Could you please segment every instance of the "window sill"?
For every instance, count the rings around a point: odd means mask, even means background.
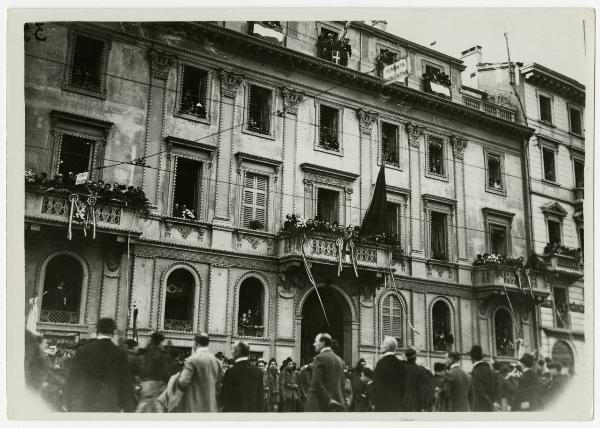
[[[337,156],[343,157],[343,152],[341,149],[341,148],[338,150],[327,149],[318,145],[317,144],[314,148],[314,150],[329,154]]]
[[[485,190],[486,192],[494,194],[505,197],[507,196],[507,193],[505,187],[504,187],[501,189],[497,189],[487,186],[486,186]]]
[[[441,181],[448,182],[449,180],[447,174],[441,175],[439,175],[435,173],[429,172],[427,169],[425,172],[425,177]]]
[[[569,131],[569,135],[570,135],[579,139],[584,140],[585,138],[584,134],[579,134],[572,131]]]
[[[385,167],[391,169],[401,171],[405,170],[404,169],[403,161],[402,163],[400,160],[399,164],[397,164],[385,162]],[[381,159],[379,159],[377,165],[380,166],[382,165]]]
[[[433,264],[440,265],[444,266],[448,268],[456,268],[458,264],[444,260],[440,260],[431,258],[427,258],[429,259],[426,259],[426,264]]]
[[[162,219],[166,222],[174,223],[193,226],[204,227],[210,227],[210,224],[200,220],[186,219],[180,218],[182,217],[167,216],[163,216]]]
[[[541,119],[539,119],[538,122],[539,123],[552,128],[556,128],[556,125],[555,125],[551,122],[546,121]]]
[[[211,124],[210,117],[209,118],[208,114],[206,118],[202,118],[197,116],[184,113],[179,111],[175,111],[172,116],[179,118],[191,121],[210,125]]]
[[[246,126],[242,126],[242,133],[252,135],[257,137],[271,140],[275,140],[275,136],[272,130],[271,131],[271,132],[267,134],[250,130]]]
[[[104,92],[102,91],[95,91],[89,90],[75,86],[65,82],[64,84],[63,82],[63,90],[80,94],[89,96],[103,100],[106,100],[106,96]]]
[[[542,182],[545,184],[556,187],[560,187],[562,186],[558,183],[554,181],[549,180],[544,178],[542,178]]]
[[[275,238],[275,233],[267,231],[263,229],[263,230],[252,229],[243,227],[239,227],[233,230],[237,234],[244,233],[242,234],[259,236],[261,237],[270,239]]]

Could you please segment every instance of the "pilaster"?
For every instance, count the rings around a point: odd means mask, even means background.
[[[409,184],[411,191],[409,216],[411,225],[410,232],[410,255],[424,257],[422,219],[423,213],[421,208],[422,204],[422,192],[421,185],[424,174],[424,166],[421,160],[421,145],[424,139],[424,127],[418,126],[408,122],[407,129],[409,144]]]
[[[295,179],[296,162],[297,126],[298,104],[302,102],[304,94],[282,87],[283,103],[283,153],[282,175],[281,190],[281,220],[284,221],[286,215],[296,213],[295,198],[296,198]]]
[[[468,140],[460,136],[454,135],[449,138],[453,149],[454,179],[455,198],[457,202],[456,209],[457,235],[456,249],[459,261],[467,262],[467,249],[466,198],[464,162],[464,153]]]

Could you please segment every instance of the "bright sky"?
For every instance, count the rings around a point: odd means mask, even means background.
[[[592,9],[561,8],[529,9],[502,8],[458,9],[402,9],[393,17],[388,18],[387,31],[409,40],[458,58],[462,51],[476,45],[482,46],[483,62],[507,61],[507,56],[504,32],[508,31],[509,37],[511,60],[517,62],[536,62],[584,83],[589,77],[592,69],[594,48],[592,43],[594,22]],[[586,51],[584,47],[584,19],[587,45],[587,70],[586,67]],[[435,45],[429,46],[435,41]]]

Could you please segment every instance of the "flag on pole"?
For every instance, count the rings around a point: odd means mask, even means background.
[[[381,234],[387,231],[386,207],[387,203],[386,193],[385,170],[385,165],[383,161],[377,178],[372,200],[363,220],[360,233],[361,237]]]

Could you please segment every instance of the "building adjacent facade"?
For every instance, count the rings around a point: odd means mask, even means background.
[[[153,330],[163,331],[175,347],[189,348],[195,332],[208,331],[214,350],[229,354],[231,343],[241,338],[265,358],[309,360],[314,335],[325,328],[337,339],[342,357],[352,365],[361,357],[374,364],[383,335],[396,336],[403,347],[416,346],[422,363],[431,366],[450,348],[466,355],[474,343],[500,361],[513,361],[521,351],[551,346],[560,336],[549,324],[554,309],[543,307],[552,293],[544,274],[503,265],[472,265],[478,254],[491,253],[526,259],[531,249],[541,253],[545,239],[542,226],[529,230],[528,161],[542,169],[529,140],[534,130],[517,122],[517,109],[480,99],[461,85],[462,62],[385,32],[382,21],[375,26],[353,21],[344,35],[344,22],[254,22],[140,23],[53,23],[52,37],[43,43],[26,42],[26,167],[48,176],[89,171],[89,181],[141,187],[149,201],[149,213],[100,195],[96,201],[59,189],[61,185],[26,185],[26,298],[38,296],[38,330],[53,340],[67,342],[90,336],[99,317],[115,317],[122,336],[137,334],[143,345]],[[291,214],[344,226],[359,226],[370,203],[382,161],[386,166],[388,231],[400,237],[396,247],[357,241],[353,254],[342,252],[341,269],[336,237],[326,232],[295,232],[285,220]],[[573,205],[555,201],[558,196],[576,202],[565,187],[543,183],[536,198],[550,205],[533,218],[560,217],[565,245],[576,239]],[[412,71],[402,81],[383,87],[380,78],[383,66],[407,57]],[[91,207],[96,214],[96,228],[76,221],[69,227],[71,211]],[[579,286],[551,281],[552,286],[566,286],[574,300]],[[570,150],[558,144],[558,166]],[[319,296],[307,277],[307,266],[314,278]],[[583,141],[574,137],[571,146],[583,147]]]
[[[531,239],[533,248],[537,254],[543,257],[548,270],[547,283],[552,296],[537,309],[540,325],[539,347],[544,353],[572,367],[574,361],[578,366],[577,356],[583,354],[584,338],[584,287],[583,276],[584,220],[583,216],[585,161],[585,129],[584,125],[585,87],[573,79],[536,63],[527,64],[515,63],[512,68],[513,80],[511,85],[508,63],[483,63],[480,45],[463,52],[463,59],[467,67],[463,74],[465,84],[506,105],[523,106],[517,111],[521,122],[536,130],[530,140],[527,152]]]

